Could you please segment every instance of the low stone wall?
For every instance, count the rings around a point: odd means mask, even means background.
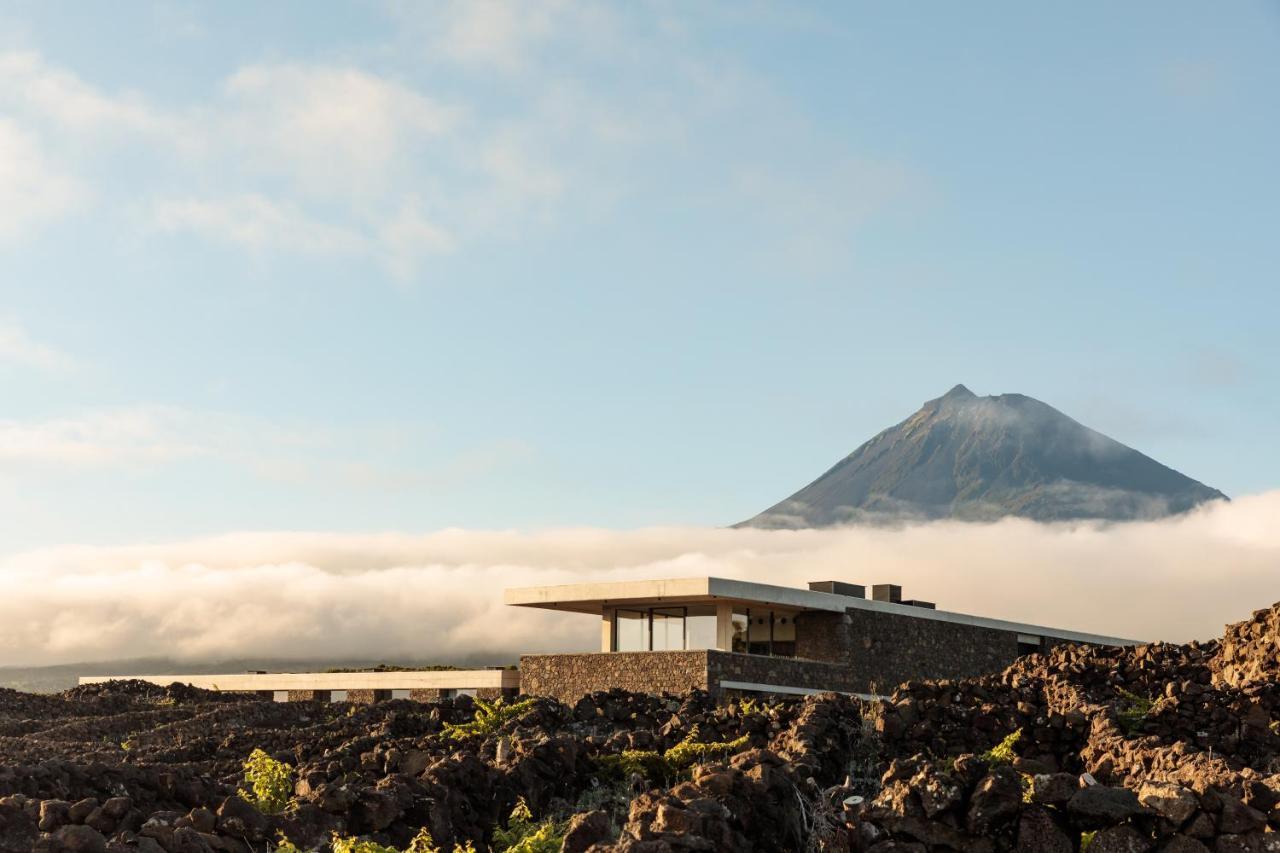
[[[695,688],[708,689],[708,651],[704,650],[679,651],[593,653],[522,656],[520,661],[521,691],[526,695],[551,697],[571,703],[585,694],[616,687],[635,692],[664,693],[681,693]]]
[[[714,691],[725,681],[800,688],[822,691],[855,692],[855,683],[849,668],[841,664],[795,658],[758,656],[711,650],[708,654],[709,684]]]

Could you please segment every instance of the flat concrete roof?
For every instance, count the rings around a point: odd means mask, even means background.
[[[841,595],[804,589],[713,577],[604,582],[504,589],[504,604],[600,615],[604,607],[675,605],[727,601],[734,604],[763,605],[798,611],[844,612],[848,610],[864,610],[1054,638],[1083,643],[1114,646],[1139,644],[1144,641],[1107,636]]]
[[[498,669],[480,670],[444,670],[389,672],[314,673],[257,673],[93,676],[79,678],[79,684],[100,683],[113,680],[136,679],[163,686],[179,683],[205,689],[230,692],[336,690],[443,689],[501,688],[519,688],[520,678],[518,670]]]

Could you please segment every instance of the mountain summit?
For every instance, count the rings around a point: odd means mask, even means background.
[[[1018,393],[981,397],[959,384],[943,396],[925,403],[915,414],[871,439],[802,490],[739,526],[779,528],[799,528],[918,519],[988,520],[1011,515],[1042,521],[1078,519],[1130,520],[1156,518],[1182,512],[1208,500],[1223,499],[1227,496],[1081,424],[1044,403]]]

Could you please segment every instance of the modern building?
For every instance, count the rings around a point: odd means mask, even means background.
[[[751,692],[794,694],[835,691],[864,695],[886,693],[905,681],[969,676],[998,671],[1022,655],[1069,643],[1123,646],[1135,641],[937,610],[932,602],[903,599],[899,585],[875,585],[868,600],[864,586],[834,581],[813,582],[805,589],[710,577],[508,588],[503,595],[507,605],[590,615],[600,621],[600,652],[524,655],[517,670],[505,669],[378,672],[128,676],[160,684],[184,683],[203,688],[257,693],[276,700],[369,701],[396,698],[427,700],[459,695],[493,698],[521,693],[573,701],[587,693],[616,687],[638,692],[683,692],[696,687],[716,693]],[[112,680],[113,676],[80,678],[81,684]]]
[[[1136,641],[937,610],[932,602],[903,599],[899,585],[876,585],[869,600],[863,586],[833,581],[812,582],[804,589],[709,577],[506,589],[505,604],[591,615],[600,620],[600,652],[580,654],[525,655],[520,662],[522,693],[572,700],[585,693],[615,687],[648,692],[691,690],[808,693],[828,690],[877,695],[909,680],[963,677],[998,671],[1023,654],[1043,651],[1061,643],[1133,645]]]
[[[210,690],[255,693],[263,697],[280,701],[337,701],[370,702],[395,698],[428,701],[463,695],[487,699],[517,695],[521,678],[516,670],[494,668],[477,670],[428,670],[304,673],[274,673],[258,672],[223,674],[132,675],[80,677],[80,685],[123,679],[137,679],[163,686],[179,683]]]

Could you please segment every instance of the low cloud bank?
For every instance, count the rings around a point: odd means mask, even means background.
[[[0,557],[0,665],[34,665],[153,656],[195,661],[248,656],[297,659],[354,658],[511,662],[522,652],[591,649],[598,640],[598,624],[589,616],[509,609],[500,604],[502,587],[634,578],[716,575],[792,586],[819,579],[901,583],[907,596],[933,600],[943,609],[1136,638],[1180,641],[1219,636],[1222,627],[1280,599],[1280,491],[1210,504],[1177,519],[1119,524],[1041,524],[1013,519],[987,524],[938,522],[905,527],[788,531],[680,528],[630,530],[566,529],[534,533],[451,530],[428,534],[243,533],[163,544],[109,547],[63,546]]]

